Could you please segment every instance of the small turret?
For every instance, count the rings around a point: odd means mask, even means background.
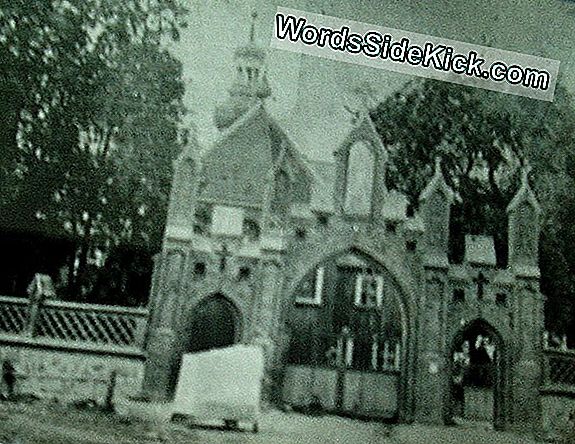
[[[419,213],[425,225],[424,242],[425,260],[427,265],[438,266],[448,266],[448,249],[449,233],[450,211],[453,200],[453,192],[446,183],[441,168],[441,163],[438,157],[435,164],[435,172],[433,177],[419,197],[420,205]]]
[[[193,137],[190,144],[184,149],[173,163],[174,172],[168,210],[166,225],[166,236],[171,236],[176,235],[180,238],[183,234],[187,237],[191,236],[191,228],[193,225],[194,203],[194,192],[196,185],[196,163],[193,157],[198,145],[197,140]]]
[[[234,59],[236,71],[236,78],[229,91],[230,96],[225,103],[217,107],[214,116],[214,123],[220,130],[228,127],[232,124],[259,100],[263,100],[271,95],[271,89],[267,80],[265,59],[266,55],[264,49],[256,45],[255,40],[255,20],[258,14],[254,12],[252,15],[252,21],[249,40],[248,44],[237,48],[234,55]]]
[[[539,277],[538,252],[538,247],[540,227],[540,218],[541,208],[534,194],[529,185],[528,176],[530,169],[528,165],[524,165],[522,173],[521,186],[509,205],[507,209],[508,217],[508,231],[509,265],[518,275]]]

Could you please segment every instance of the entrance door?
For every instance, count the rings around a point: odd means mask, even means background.
[[[452,422],[456,419],[474,422],[490,422],[497,430],[504,429],[504,408],[503,404],[504,384],[503,343],[496,331],[488,324],[482,321],[474,321],[466,326],[457,334],[452,346],[451,364],[452,372],[452,397],[449,408],[450,412],[448,421]]]
[[[319,265],[317,270],[305,277],[296,289],[293,308],[287,317],[291,334],[290,345],[287,355],[288,365],[284,379],[284,400],[287,404],[305,409],[321,406],[323,410],[363,417],[393,418],[398,414],[401,352],[403,333],[400,320],[399,289],[387,278],[384,270],[370,259],[354,252],[347,252]]]
[[[216,294],[203,300],[195,307],[190,325],[190,339],[187,351],[191,353],[229,346],[237,342],[238,337],[237,318],[237,312],[235,306],[221,294]]]

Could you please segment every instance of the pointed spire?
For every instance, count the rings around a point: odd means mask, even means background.
[[[250,30],[249,41],[250,44],[254,44],[255,38],[255,23],[258,16],[257,12],[255,11],[253,11],[251,15],[252,19]]]
[[[447,184],[444,177],[441,166],[441,156],[436,156],[435,160],[435,164],[434,175],[431,180],[427,185],[420,195],[419,199],[420,201],[425,200],[432,194],[437,191],[441,193],[446,197],[449,202],[452,202],[454,195],[453,191],[451,189]]]
[[[252,20],[250,25],[249,40],[247,44],[239,47],[235,50],[235,58],[237,77],[235,82],[230,91],[232,95],[244,95],[262,98],[268,98],[272,93],[267,80],[265,59],[267,54],[264,49],[256,44],[255,39],[255,22],[258,15],[255,10],[251,15]]]
[[[230,97],[222,104],[217,107],[214,114],[214,123],[220,130],[228,128],[257,103],[271,96],[271,89],[268,82],[266,71],[266,51],[255,43],[255,22],[258,15],[255,10],[251,15],[251,19],[248,42],[236,48],[234,52],[234,60],[236,76],[229,90]]]
[[[521,185],[519,189],[507,208],[508,213],[514,210],[522,203],[526,201],[534,208],[537,213],[541,213],[541,208],[534,193],[531,188],[529,182],[529,173],[531,172],[532,168],[528,160],[523,160],[521,168]]]
[[[362,82],[357,85],[353,87],[351,91],[359,101],[360,107],[359,111],[364,113],[368,113],[374,109],[377,105],[377,93],[374,87],[368,82]]]
[[[529,187],[529,183],[528,178],[530,171],[531,173],[532,168],[527,159],[523,163],[521,180],[522,186]]]
[[[540,277],[540,272],[538,262],[538,244],[540,229],[540,218],[541,208],[533,192],[530,187],[528,177],[530,168],[526,161],[522,164],[521,179],[521,185],[515,196],[507,208],[508,218],[508,244],[509,258],[508,262],[511,268],[519,275],[532,277]]]
[[[441,158],[440,156],[436,156],[435,159],[435,172],[434,170],[435,175],[440,174],[443,176],[441,168]]]

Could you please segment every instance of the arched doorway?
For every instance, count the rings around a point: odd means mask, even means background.
[[[505,358],[506,352],[503,339],[497,331],[488,323],[479,319],[464,325],[454,337],[450,348],[451,386],[451,393],[448,423],[491,423],[496,430],[504,430],[505,372]]]
[[[240,333],[239,316],[237,309],[233,303],[223,295],[218,293],[203,299],[194,307],[191,316],[191,320],[188,324],[188,339],[186,352],[191,353],[229,346],[238,342]]]
[[[284,320],[290,333],[290,341],[286,356],[286,369],[283,387],[283,401],[295,408],[315,408],[353,416],[392,419],[404,414],[406,394],[404,382],[407,371],[407,317],[401,289],[391,273],[376,260],[355,248],[328,257],[312,268],[294,288]]]

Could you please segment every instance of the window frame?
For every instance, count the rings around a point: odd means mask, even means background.
[[[369,274],[365,272],[357,273],[354,295],[354,305],[359,308],[381,308],[383,303],[383,276],[379,274],[372,274],[376,281],[376,304],[364,304],[361,302],[362,296],[363,283],[364,277]]]
[[[323,293],[325,277],[325,266],[318,266],[315,270],[313,281],[314,282],[313,286],[314,290],[312,298],[300,296],[296,296],[295,303],[299,305],[316,306],[321,306],[323,302]]]

